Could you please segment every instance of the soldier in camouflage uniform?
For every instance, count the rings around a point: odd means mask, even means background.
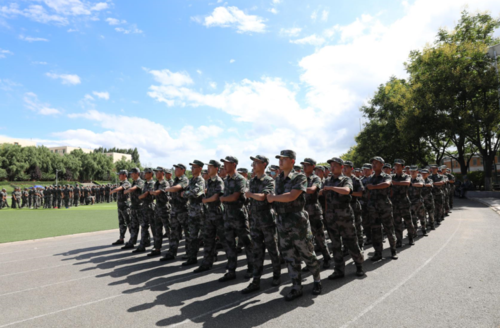
[[[33,201],[33,207],[34,209],[38,209],[40,205],[40,194],[38,189],[36,188],[34,188]]]
[[[392,204],[389,197],[389,193],[392,180],[391,176],[382,172],[382,167],[385,160],[378,156],[371,159],[372,168],[375,172],[368,180],[365,186],[370,193],[367,207],[371,222],[373,246],[376,252],[371,259],[373,262],[382,259],[383,244],[383,239],[382,226],[386,234],[390,244],[392,259],[397,259],[396,242],[392,209]]]
[[[7,206],[8,208],[7,200],[6,202],[7,193],[5,188],[3,188],[0,192],[0,209],[2,209]]]
[[[394,162],[395,174],[392,175],[392,192],[391,199],[393,207],[393,215],[396,238],[397,238],[396,247],[400,249],[403,245],[403,236],[404,226],[408,231],[408,245],[414,245],[414,239],[416,236],[416,231],[413,224],[411,213],[411,202],[408,196],[408,192],[411,182],[411,176],[407,175],[403,170],[405,162],[401,159],[396,159]],[[404,225],[402,224],[404,219]]]
[[[110,184],[107,184],[105,187],[105,199],[107,203],[110,203],[111,199],[110,198],[110,193],[111,189]]]
[[[433,174],[429,177],[433,182],[433,194],[435,210],[434,218],[435,220],[435,225],[439,226],[441,222],[444,218],[444,198],[443,189],[446,182],[443,176],[438,173],[438,166],[435,164],[430,166]]]
[[[58,186],[56,190],[56,208],[60,209],[62,205],[63,190],[61,186]]]
[[[136,242],[138,238],[140,225],[143,220],[142,216],[143,214],[143,199],[139,198],[143,193],[145,183],[140,177],[140,172],[139,168],[132,168],[130,172],[133,182],[131,187],[124,191],[124,195],[130,194],[131,203],[130,214],[130,227],[129,225],[130,238],[128,242],[121,248],[125,250],[128,249],[133,249]],[[140,245],[137,249],[141,249],[141,245],[145,250],[146,245],[145,241],[141,241]]]
[[[153,249],[151,251],[148,255],[150,257],[157,256],[161,255],[161,249],[163,242],[163,229],[164,221],[169,221],[170,211],[170,194],[164,191],[171,186],[165,179],[165,173],[166,169],[162,167],[158,167],[154,170],[156,174],[156,181],[154,185],[154,191],[150,193],[153,195],[156,200],[156,203],[154,216],[154,220],[151,225],[153,231],[154,239]]]
[[[29,193],[28,192],[28,188],[24,188],[24,191],[22,193],[22,208],[25,208],[27,206],[28,202]]]
[[[21,199],[22,195],[20,191],[20,188],[16,187],[12,194],[12,204],[11,208],[16,209],[14,208],[21,209]]]
[[[118,209],[119,233],[119,239],[111,245],[120,245],[124,244],[125,236],[127,229],[130,225],[130,198],[128,194],[124,194],[124,191],[130,188],[131,186],[130,182],[127,179],[128,172],[125,170],[121,170],[119,173],[120,186],[110,191],[110,194],[118,194],[118,201],[117,205]]]
[[[182,192],[181,196],[189,201],[188,204],[188,223],[189,235],[191,239],[191,246],[186,254],[188,260],[181,265],[186,266],[197,264],[197,257],[200,247],[202,227],[204,226],[204,207],[202,202],[205,192],[205,182],[201,175],[201,171],[203,167],[204,163],[198,160],[194,160],[193,162],[188,164],[192,166],[192,176],[186,189]]]
[[[73,206],[77,207],[79,206],[79,202],[80,198],[81,189],[80,189],[78,184],[76,184],[73,190]]]
[[[444,221],[444,217],[449,215],[450,210],[449,205],[449,180],[446,174],[445,173],[446,166],[445,165],[438,168],[438,174],[442,175],[445,182],[445,183],[442,190],[443,192],[443,210],[444,214],[443,219]]]
[[[224,182],[218,175],[218,171],[221,166],[220,162],[211,159],[207,164],[207,169],[208,179],[206,185],[206,194],[202,201],[206,210],[203,230],[204,252],[204,257],[201,265],[192,272],[196,273],[203,272],[211,269],[217,253],[216,248],[216,240],[218,236],[224,238],[220,238],[220,241],[227,254],[227,244],[224,235],[224,227],[223,208],[219,198],[224,194]]]
[[[320,272],[320,264],[314,251],[313,238],[307,212],[304,210],[305,204],[305,193],[307,189],[307,179],[305,175],[294,171],[293,167],[295,163],[296,153],[291,150],[283,150],[280,154],[275,157],[279,159],[280,170],[282,171],[276,180],[275,195],[268,194],[267,197],[268,202],[272,203],[277,214],[277,227],[278,229],[280,248],[288,268],[289,275],[292,281],[292,287],[288,294],[285,296],[285,300],[290,301],[302,296],[301,260],[305,262],[313,276],[314,282],[312,293],[315,295],[320,295],[322,290]]]
[[[346,176],[351,178],[353,186],[352,196],[350,204],[354,214],[356,231],[357,235],[359,248],[363,253],[364,247],[364,240],[362,220],[362,207],[360,201],[363,197],[363,193],[365,189],[363,185],[361,180],[357,176],[352,174],[353,172],[353,165],[352,161],[344,161],[344,173]]]
[[[365,244],[368,245],[372,244],[371,222],[372,222],[370,218],[368,209],[369,191],[366,186],[370,179],[373,174],[372,165],[368,163],[364,163],[362,167],[363,171],[363,176],[361,179],[361,183],[363,184],[364,188],[362,195],[362,197],[360,201],[362,209],[362,223],[364,232],[366,236],[366,240]]]
[[[424,185],[424,181],[422,177],[418,173],[418,166],[410,166],[411,178],[411,184],[409,190],[409,196],[411,204],[412,217],[414,221],[414,227],[417,231],[417,220],[419,220],[421,225],[421,229],[423,236],[427,236],[425,218],[425,213],[424,200],[422,196],[422,190]]]
[[[189,180],[185,175],[186,168],[184,164],[174,165],[175,169],[175,178],[171,187],[165,189],[165,191],[171,193],[172,201],[171,200],[172,208],[170,216],[170,228],[169,249],[165,256],[160,259],[162,261],[174,260],[177,255],[179,244],[183,229],[186,235],[185,244],[186,254],[189,253],[192,242],[192,240],[189,234],[188,223],[188,214],[187,199],[182,197],[181,193],[186,189],[189,184]]]
[[[383,171],[385,174],[392,175],[392,169],[391,164],[387,163],[384,163],[383,167]]]
[[[253,162],[253,171],[256,175],[249,181],[249,190],[245,193],[245,197],[250,200],[250,213],[249,217],[250,225],[250,232],[253,244],[254,269],[253,276],[253,280],[248,287],[242,290],[243,294],[251,293],[260,289],[260,281],[263,270],[266,247],[272,262],[273,272],[273,277],[272,286],[279,286],[281,282],[281,266],[277,242],[276,224],[271,205],[267,200],[267,194],[274,194],[275,184],[274,179],[265,174],[265,170],[270,160],[264,156],[258,155],[250,158]]]
[[[342,173],[344,168],[344,163],[342,159],[335,157],[327,161],[331,167],[332,176],[326,179],[323,189],[323,193],[326,198],[325,225],[332,241],[333,254],[335,263],[335,269],[333,274],[327,278],[333,280],[345,277],[345,262],[342,250],[342,241],[356,264],[358,276],[364,276],[363,266],[364,258],[358,243],[358,237],[356,229],[353,209],[351,207],[351,195],[353,191],[352,179]]]
[[[154,191],[153,169],[149,168],[144,168],[144,175],[145,179],[143,188],[142,189],[142,193],[139,197],[142,201],[142,216],[138,217],[140,218],[139,222],[141,227],[141,240],[140,244],[137,249],[132,252],[136,253],[145,252],[147,247],[151,245],[151,237],[155,238],[155,232],[153,228],[152,231],[151,236],[149,231],[152,222],[154,222],[155,208],[154,198],[152,194]],[[104,188],[101,188],[101,201],[104,202]]]
[[[311,158],[305,158],[301,165],[303,165],[303,169],[307,179],[307,191],[304,193],[306,201],[305,210],[307,211],[311,228],[316,244],[323,256],[323,268],[329,268],[330,264],[331,256],[327,246],[324,229],[323,216],[323,212],[318,200],[320,190],[323,184],[319,177],[314,172],[316,161]]]
[[[448,177],[449,183],[449,205],[450,209],[453,209],[453,205],[455,190],[455,176],[452,174],[450,169],[446,169],[446,176]]]
[[[422,176],[424,183],[422,190],[422,194],[424,201],[424,208],[428,216],[428,220],[427,225],[431,230],[435,230],[435,218],[434,220],[435,208],[433,194],[433,181],[429,177],[429,169],[422,169],[420,172]]]
[[[223,282],[235,279],[236,277],[235,271],[237,266],[237,247],[236,238],[238,238],[238,242],[244,246],[247,259],[247,271],[245,275],[245,279],[251,278],[253,274],[253,264],[252,241],[250,235],[248,220],[248,213],[244,205],[245,201],[244,193],[246,190],[246,179],[235,170],[238,163],[238,159],[232,156],[228,156],[222,160],[227,176],[225,180],[224,195],[219,198],[224,207],[224,233],[227,245],[227,256],[228,258],[227,271],[224,276],[219,279],[220,282]]]
[[[30,209],[33,208],[34,194],[34,187],[33,187],[29,189],[28,196],[28,206]]]

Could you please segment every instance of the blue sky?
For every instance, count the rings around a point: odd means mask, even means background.
[[[205,161],[231,155],[239,156],[242,166],[249,166],[249,155],[262,154],[271,157],[282,149],[296,149],[299,158],[312,157],[319,161],[340,155],[354,144],[354,137],[359,131],[360,117],[359,108],[374,91],[392,75],[405,76],[403,65],[410,50],[421,48],[433,40],[439,27],[452,27],[467,4],[470,11],[489,10],[497,17],[500,12],[498,1],[481,0],[470,3],[461,0],[369,1],[302,1],[280,0],[252,1],[164,1],[0,0],[0,135],[19,138],[31,138],[44,145],[66,145],[86,147],[138,147],[144,165],[166,165],[198,159]]]

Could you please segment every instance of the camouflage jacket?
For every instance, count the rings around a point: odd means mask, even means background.
[[[224,181],[217,174],[207,180],[207,187],[206,198],[209,198],[216,194],[220,195],[224,194]],[[209,212],[212,212],[216,214],[221,214],[223,209],[220,200],[217,201],[206,203]],[[208,218],[212,218],[209,214]]]
[[[123,187],[123,190],[118,191],[117,194],[117,203],[119,207],[128,207],[130,206],[129,202],[130,198],[129,194],[124,194],[124,191],[130,188],[131,186],[130,182],[127,180],[120,182],[120,186]]]
[[[21,200],[21,193],[20,191],[17,191],[13,192],[13,198],[15,198],[17,200]]]
[[[224,202],[224,207],[228,212],[232,209],[239,209],[244,205],[245,201],[244,193],[247,187],[247,180],[240,174],[237,171],[232,177],[228,175],[224,180],[224,197],[234,194],[236,192],[240,192],[241,194],[237,201],[231,202]]]
[[[337,209],[346,209],[350,208],[350,203],[352,198],[350,194],[346,195],[342,195],[336,192],[329,190],[322,189],[326,197],[326,212],[332,213]],[[353,183],[351,178],[342,174],[337,177],[333,175],[326,179],[324,186],[333,187],[348,187],[352,193],[353,189]]]
[[[411,202],[408,196],[409,186],[401,186],[392,184],[392,196],[391,198],[393,206],[399,208],[406,208],[411,206]],[[411,176],[404,173],[400,174],[402,175],[394,174],[392,176],[392,181],[401,182],[411,182]]]
[[[181,196],[182,191],[184,191],[187,187],[189,183],[189,182],[188,178],[184,175],[180,177],[176,177],[173,181],[172,187],[175,186],[179,185],[183,188],[178,192],[174,192],[170,194],[172,199],[171,203],[173,208],[176,212],[186,212],[187,210],[187,199],[182,197]]]
[[[83,193],[85,198],[88,198],[90,195],[90,190],[88,188],[84,188]]]
[[[351,190],[354,192],[363,192],[363,196],[365,189],[363,183],[361,179],[353,175],[351,177],[353,189]],[[351,203],[352,204],[358,203],[362,198],[358,197],[352,196]]]
[[[409,197],[411,202],[413,203],[418,201],[422,201],[422,192],[424,188],[425,187],[414,187],[413,184],[424,184],[424,180],[421,176],[417,176],[415,179],[411,178],[411,184],[409,190]]]
[[[301,190],[302,194],[292,202],[274,202],[274,207],[277,213],[284,217],[285,217],[287,213],[295,213],[299,212],[304,211],[305,201],[305,193],[307,189],[307,180],[306,176],[302,173],[297,172],[292,170],[285,178],[284,172],[280,173],[276,180],[275,190],[275,194],[278,195],[291,192],[293,190]]]
[[[392,206],[390,199],[390,188],[386,188],[382,189],[373,189],[369,191],[369,195],[368,206],[377,206],[377,204],[381,205],[382,204]],[[382,171],[379,175],[374,174],[368,179],[367,184],[377,185],[386,182],[392,183],[392,177]]]
[[[275,221],[271,211],[271,206],[266,199],[262,201],[260,201],[250,198],[251,218],[251,223],[253,227],[261,227],[274,225]],[[274,179],[264,174],[260,179],[256,176],[249,181],[249,192],[259,194],[274,194],[275,184]]]
[[[201,203],[201,201],[205,193],[204,191],[205,187],[205,183],[203,178],[200,176],[195,177],[193,176],[189,181],[189,183],[187,187],[184,192],[183,197],[189,200],[190,204],[197,204]]]
[[[366,184],[370,182],[371,176],[367,176],[369,177],[363,177],[361,180],[362,183],[364,187],[363,196],[360,200],[360,201],[362,205],[366,205],[368,203],[369,195],[370,195],[369,191],[366,187]]]
[[[151,192],[155,190],[155,183],[153,179],[148,180],[144,181],[144,186],[142,192],[142,193]],[[149,194],[144,198],[142,199],[143,203],[143,208],[149,207],[153,204],[154,200],[154,196],[150,194]]]
[[[145,186],[145,181],[139,178],[133,182],[131,187],[137,187],[137,189],[130,193],[131,203],[131,209],[137,210],[142,208],[143,202],[143,200],[138,197],[142,194]]]
[[[160,194],[155,197],[157,206],[165,207],[170,204],[169,203],[171,197],[169,192],[165,192],[165,189],[170,187],[171,185],[168,180],[163,179],[161,180],[157,180],[154,185],[154,190],[157,191],[159,190],[162,191]]]
[[[422,189],[421,193],[424,199],[427,200],[432,200],[433,198],[433,181],[429,176],[427,179],[422,179],[424,183],[424,187]],[[425,184],[429,184],[432,185],[431,187],[426,187]]]
[[[316,191],[312,194],[309,194],[305,193],[306,205],[314,205],[318,204],[319,194],[319,192],[323,185],[320,178],[316,175],[314,173],[308,177],[306,175],[307,181],[307,188],[315,186],[317,187]]]
[[[443,191],[444,185],[433,185],[433,189],[432,191],[434,196],[441,195],[443,194]],[[437,174],[433,174],[428,177],[433,181],[433,183],[445,181],[443,175]]]

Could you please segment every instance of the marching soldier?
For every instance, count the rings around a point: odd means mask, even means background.
[[[129,195],[123,192],[131,187],[130,183],[127,179],[128,172],[125,170],[121,170],[119,173],[120,186],[109,192],[112,194],[118,194],[118,200],[117,204],[118,208],[119,234],[119,239],[111,245],[120,245],[124,244],[125,236],[128,227],[130,230],[130,199]]]
[[[142,214],[139,218],[139,223],[141,227],[141,239],[139,247],[132,253],[140,253],[146,251],[146,247],[150,246],[151,242],[151,237],[149,232],[150,228],[151,222],[154,222],[154,217],[155,209],[154,198],[152,194],[154,190],[153,171],[151,168],[145,168],[144,171],[145,180],[141,189],[137,183],[137,192],[139,189],[141,193],[138,198],[142,201]],[[101,189],[101,200],[104,201],[104,186]],[[152,228],[152,236],[154,239],[155,233],[154,228]]]
[[[296,153],[291,150],[283,150],[280,154],[275,157],[279,159],[280,169],[282,171],[276,180],[275,195],[268,194],[267,197],[268,202],[272,203],[277,214],[277,223],[278,233],[280,237],[280,248],[288,268],[289,275],[292,281],[292,288],[285,297],[285,300],[290,301],[302,296],[301,260],[305,262],[313,276],[314,282],[312,293],[318,296],[322,291],[319,262],[314,251],[313,238],[307,212],[304,210],[305,202],[305,193],[307,189],[307,179],[305,175],[294,171],[293,167],[295,163]]]
[[[250,213],[249,217],[250,225],[250,232],[253,244],[253,280],[248,287],[242,290],[243,295],[260,289],[260,281],[263,269],[265,254],[265,249],[267,249],[272,262],[273,274],[272,286],[279,286],[281,282],[281,266],[277,242],[277,236],[275,218],[272,211],[271,205],[267,200],[267,195],[274,193],[275,183],[273,179],[265,174],[265,170],[269,162],[268,158],[264,156],[258,155],[250,158],[253,162],[253,171],[256,175],[249,181],[249,190],[245,193],[245,197],[250,200]]]
[[[11,206],[13,209],[18,208],[16,209],[21,209],[21,195],[20,188],[16,187],[12,194],[12,206]]]
[[[29,198],[28,188],[24,188],[24,190],[22,194],[22,208],[25,208],[28,204],[28,196]]]
[[[453,205],[455,190],[455,176],[452,174],[450,169],[446,169],[446,176],[448,177],[449,183],[449,205],[450,209],[453,209]]]
[[[392,175],[392,195],[391,199],[393,206],[393,215],[396,237],[397,238],[396,247],[400,249],[403,245],[403,235],[404,227],[405,226],[408,231],[408,235],[409,245],[414,245],[414,239],[416,236],[416,231],[413,225],[411,213],[411,202],[408,196],[408,192],[411,182],[411,176],[407,175],[403,170],[405,162],[401,159],[396,159],[394,162],[395,174]],[[404,226],[403,225],[403,219],[404,221]]]
[[[435,209],[435,213],[434,217],[436,226],[439,226],[442,220],[444,220],[444,196],[443,189],[446,182],[442,175],[438,174],[438,166],[435,164],[431,165],[432,174],[430,178],[433,182],[433,194]]]
[[[361,179],[361,183],[363,184],[364,188],[362,195],[361,201],[362,213],[362,223],[364,232],[366,236],[366,240],[365,244],[368,245],[372,244],[372,235],[371,222],[372,222],[370,218],[368,209],[369,191],[366,186],[371,178],[372,174],[373,174],[372,165],[368,163],[364,163],[362,167],[363,171],[363,176]]]
[[[201,176],[201,171],[203,167],[204,163],[198,160],[195,160],[190,164],[192,169],[192,176],[186,189],[181,194],[182,197],[189,200],[188,207],[188,223],[189,235],[191,239],[191,246],[186,254],[188,260],[181,265],[186,266],[197,264],[197,253],[198,255],[201,239],[201,233],[204,222],[204,209],[202,201],[205,191],[205,182]]]
[[[415,235],[417,230],[417,220],[420,220],[421,228],[423,236],[427,236],[425,218],[425,213],[424,200],[422,196],[422,192],[424,185],[424,181],[422,177],[418,175],[418,166],[410,166],[411,178],[411,184],[409,189],[409,193],[411,204],[411,209],[414,226],[415,230]]]
[[[352,174],[353,170],[353,163],[350,161],[344,161],[344,173],[347,177],[351,178],[353,186],[352,196],[350,204],[353,211],[355,220],[354,219],[357,235],[359,248],[363,253],[364,247],[363,227],[362,220],[362,207],[360,201],[363,196],[364,187],[362,183],[361,179]]]
[[[171,186],[171,183],[165,179],[165,172],[171,172],[171,171],[162,167],[157,167],[155,170],[157,180],[154,186],[154,191],[150,193],[155,197],[156,203],[154,221],[151,225],[154,232],[154,246],[151,252],[148,256],[157,256],[161,255],[161,249],[163,241],[163,228],[165,225],[165,221],[168,228],[168,222],[170,215],[170,193],[164,191]]]
[[[429,178],[429,169],[423,169],[419,172],[422,174],[423,183],[422,194],[424,201],[424,208],[427,213],[428,217],[428,221],[426,227],[428,226],[431,230],[435,230],[435,217],[434,219],[435,211],[435,207],[433,193],[433,180]]]
[[[124,192],[125,195],[131,194],[130,196],[131,200],[130,219],[130,228],[129,226],[130,237],[129,241],[121,248],[125,250],[128,249],[133,249],[138,238],[140,226],[143,221],[143,207],[143,201],[140,197],[143,193],[144,185],[144,181],[140,177],[140,172],[139,168],[132,168],[130,172],[133,182],[130,188],[126,189]],[[145,247],[150,246],[146,244],[146,240],[141,240],[139,247],[132,252],[140,251],[137,252],[145,251]],[[146,230],[141,236],[148,237]]]
[[[391,176],[383,172],[382,169],[384,162],[383,158],[376,156],[371,161],[374,173],[368,180],[365,186],[370,191],[367,207],[371,222],[373,246],[376,252],[370,260],[375,261],[382,260],[383,243],[383,239],[382,226],[389,241],[392,259],[398,259],[396,248],[396,239],[394,229],[394,225],[392,208],[392,204],[389,197],[389,193],[392,180]]]

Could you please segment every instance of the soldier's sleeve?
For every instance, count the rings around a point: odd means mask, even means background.
[[[131,186],[130,182],[129,181],[125,181],[122,186],[123,186],[123,189],[126,190],[130,188]]]
[[[292,189],[300,190],[304,192],[307,190],[307,179],[305,175],[303,174],[298,174],[293,178],[292,183]]]
[[[409,175],[407,175],[404,182],[411,182],[411,176]]]
[[[387,182],[392,183],[392,179],[391,175],[385,174],[387,175],[383,176],[383,178],[382,183]]]
[[[178,184],[176,184],[181,186],[183,190],[187,188],[189,184],[189,181],[187,177],[184,177],[180,179]]]
[[[237,187],[235,191],[236,192],[244,193],[246,188],[246,180],[243,176],[239,176],[236,180],[236,187]]]
[[[319,189],[317,190],[321,189],[321,181],[318,176],[314,176],[313,181],[312,179],[311,187],[315,186]]]
[[[274,194],[275,184],[274,179],[270,178],[264,180],[264,187],[262,191],[262,193],[267,194]]]
[[[158,184],[158,190],[162,191],[164,192],[167,187],[168,189],[168,184],[166,180],[164,180]]]
[[[360,191],[364,192],[365,190],[364,184],[363,183],[361,179],[358,179],[359,184],[358,185],[359,190],[356,191]]]
[[[221,179],[217,179],[215,183],[216,183],[216,187],[214,188],[215,192],[214,194],[224,194],[225,185],[223,180]]]
[[[204,194],[204,182],[203,178],[199,177],[193,182],[195,182],[191,188],[185,193],[185,197],[187,194],[193,197],[198,197]]]
[[[142,180],[138,180],[140,181],[137,181],[135,186],[136,186],[138,191],[141,193],[143,193],[145,185],[144,181]]]
[[[351,190],[349,191],[353,191],[354,188],[353,185],[352,179],[349,177],[347,177],[343,180],[342,187],[347,187]]]

